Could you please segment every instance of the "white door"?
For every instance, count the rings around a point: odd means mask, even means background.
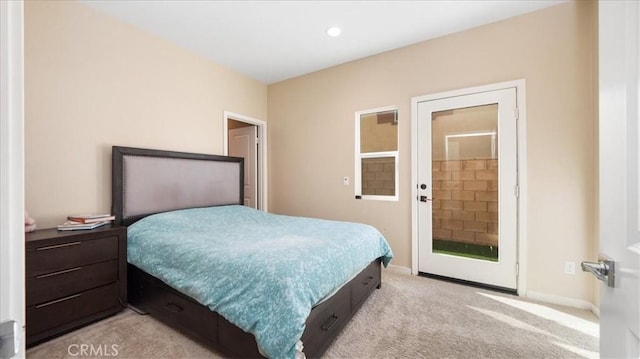
[[[228,152],[229,156],[244,158],[244,205],[253,208],[258,208],[257,177],[257,126],[248,126],[229,130],[228,133]]]
[[[418,235],[418,270],[421,272],[515,290],[517,286],[517,159],[516,88],[503,89],[436,99],[417,103],[417,120],[418,186],[417,209]]]
[[[23,78],[23,1],[0,1],[0,148],[0,358],[24,357],[24,347],[25,302],[24,289],[25,285],[24,266],[24,133]]]
[[[613,287],[608,285],[608,277],[600,283],[600,353],[602,358],[640,358],[640,277],[639,273],[640,253],[640,194],[638,186],[640,180],[638,112],[639,58],[640,40],[638,28],[640,7],[637,1],[599,1],[599,8],[599,168],[599,200],[600,204],[599,229],[600,258],[613,261]]]

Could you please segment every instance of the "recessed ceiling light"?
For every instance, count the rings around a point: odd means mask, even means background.
[[[327,34],[328,35],[332,37],[336,37],[340,35],[341,33],[341,29],[338,27],[334,27],[336,26],[328,28],[326,32]]]

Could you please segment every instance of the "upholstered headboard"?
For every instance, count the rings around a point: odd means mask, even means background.
[[[203,207],[243,203],[243,158],[180,152],[113,146],[112,151],[112,212],[116,217],[116,223],[126,226],[148,215],[173,210],[197,207]]]

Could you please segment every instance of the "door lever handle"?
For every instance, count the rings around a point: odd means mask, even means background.
[[[432,201],[432,199],[427,197],[428,196],[425,196],[421,195],[420,197],[419,195],[419,199],[421,202],[425,202]]]
[[[592,262],[584,261],[581,263],[581,267],[584,272],[589,272],[594,275],[598,279],[607,283],[607,286],[611,287],[615,287],[615,262],[607,260],[601,260],[598,262]]]

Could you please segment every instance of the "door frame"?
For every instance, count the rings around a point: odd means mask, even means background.
[[[517,183],[519,187],[519,194],[517,206],[517,264],[517,295],[526,297],[527,285],[527,196],[526,127],[526,83],[525,78],[511,81],[442,92],[427,95],[412,97],[411,102],[411,183],[411,193],[412,251],[411,272],[414,276],[418,274],[418,199],[418,106],[420,102],[436,100],[451,97],[470,95],[476,93],[512,88],[516,88],[517,116]]]
[[[4,296],[0,300],[0,323],[11,319],[17,322],[14,333],[17,345],[14,349],[18,359],[25,356],[25,275],[24,252],[25,248],[24,217],[24,155],[24,5],[22,1],[0,1],[0,145],[0,216],[0,283]]]
[[[258,209],[268,212],[268,196],[267,192],[268,184],[267,176],[268,170],[267,158],[268,160],[267,145],[267,125],[266,121],[253,118],[240,114],[228,111],[224,111],[223,116],[223,155],[228,156],[228,124],[229,120],[232,120],[257,126],[258,140],[258,154],[257,173],[258,179],[257,183],[258,189]]]
[[[243,201],[244,205],[250,207],[258,209],[260,204],[258,196],[258,184],[257,182],[259,177],[257,172],[258,160],[258,152],[257,148],[258,142],[258,137],[257,126],[234,121],[234,124],[242,124],[242,127],[228,128],[228,155],[238,157],[244,157],[244,179],[244,196]],[[231,154],[231,146],[234,146],[234,154]],[[244,138],[238,143],[239,138]],[[245,151],[248,153],[243,153]]]

